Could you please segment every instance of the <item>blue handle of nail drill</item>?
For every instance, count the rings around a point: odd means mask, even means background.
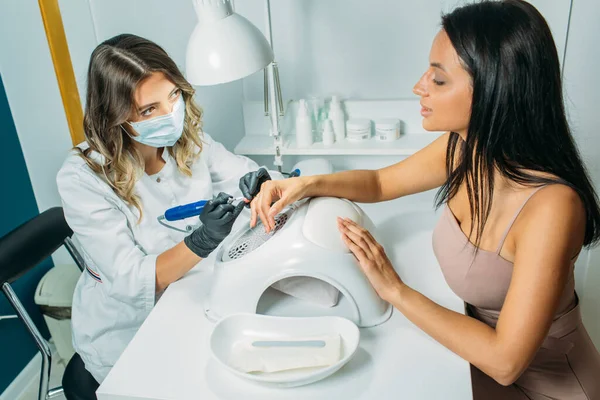
[[[191,217],[200,215],[202,211],[208,200],[202,200],[197,202],[179,206],[171,208],[165,211],[164,216],[166,221],[175,221]],[[300,169],[296,169],[290,173],[290,177],[297,176],[301,175]]]
[[[171,208],[165,211],[164,217],[168,221],[174,221],[200,215],[202,211],[208,200],[202,200],[197,202],[179,206]]]

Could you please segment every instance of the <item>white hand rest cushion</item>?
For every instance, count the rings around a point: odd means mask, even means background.
[[[345,252],[349,252],[348,248],[341,238],[341,234],[338,229],[337,222],[338,217],[351,219],[359,225],[363,225],[362,213],[349,200],[335,198],[324,197],[320,198],[312,198],[309,204],[303,227],[303,233],[306,238],[317,245],[330,250]]]

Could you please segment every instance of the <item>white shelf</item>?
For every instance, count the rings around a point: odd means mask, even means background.
[[[280,129],[283,134],[283,147],[280,154],[287,155],[385,155],[408,156],[418,151],[439,137],[439,132],[433,133],[425,131],[422,127],[422,118],[419,113],[420,106],[418,98],[411,99],[383,100],[344,100],[343,105],[346,118],[397,118],[401,120],[403,135],[397,140],[389,142],[383,142],[371,137],[368,141],[354,142],[345,140],[326,147],[321,143],[315,143],[307,148],[298,148],[295,141],[294,126],[295,117],[298,106],[297,101],[285,101],[286,115],[281,121]],[[245,101],[243,105],[245,135],[235,148],[235,153],[243,155],[275,155],[274,142],[272,137],[268,135],[270,128],[270,119],[264,115],[264,105],[262,101]]]
[[[283,147],[281,150],[281,155],[395,155],[408,156],[413,154],[426,146],[439,137],[440,133],[415,133],[402,135],[398,140],[387,142],[380,141],[372,137],[368,140],[359,142],[346,141],[336,142],[331,146],[325,147],[322,142],[315,143],[311,146],[306,148],[297,148],[294,135],[283,135]],[[236,154],[245,155],[275,155],[274,141],[272,137],[267,135],[246,135],[238,144],[234,150]]]

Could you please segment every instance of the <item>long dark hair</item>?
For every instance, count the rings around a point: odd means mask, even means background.
[[[599,202],[574,141],[566,118],[562,92],[561,72],[556,48],[549,26],[541,14],[528,2],[517,0],[485,1],[461,7],[442,17],[442,27],[449,37],[464,67],[471,74],[473,95],[470,120],[466,140],[462,141],[457,133],[451,133],[447,150],[447,163],[448,179],[436,194],[437,207],[454,197],[462,184],[466,184],[472,219],[470,238],[476,226],[476,247],[479,242],[492,205],[495,168],[505,177],[517,183],[533,187],[551,183],[562,183],[574,189],[582,199],[586,213],[584,245],[596,244],[600,238],[600,215]],[[543,177],[530,174],[527,170],[547,173],[554,177]]]
[[[141,202],[134,190],[135,183],[144,169],[144,158],[132,144],[132,140],[124,130],[124,125],[135,108],[135,91],[139,84],[155,72],[162,73],[181,90],[186,109],[183,134],[175,145],[168,148],[168,152],[176,161],[179,171],[191,177],[191,165],[203,147],[200,137],[202,122],[202,111],[194,101],[194,89],[186,80],[175,63],[161,47],[149,40],[130,34],[121,34],[105,41],[96,47],[91,56],[87,79],[87,92],[84,119],[84,133],[89,147],[84,150],[75,148],[93,171],[104,179],[121,199],[138,210],[141,218],[142,214]],[[103,155],[103,163],[92,157],[92,151]]]

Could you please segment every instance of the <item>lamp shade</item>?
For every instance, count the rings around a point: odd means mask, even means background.
[[[199,20],[188,42],[186,58],[186,70],[187,80],[194,85],[204,86],[220,84],[240,79],[264,68],[272,62],[274,58],[272,48],[260,30],[244,17],[233,12],[231,5],[229,0],[194,0],[195,9]]]

